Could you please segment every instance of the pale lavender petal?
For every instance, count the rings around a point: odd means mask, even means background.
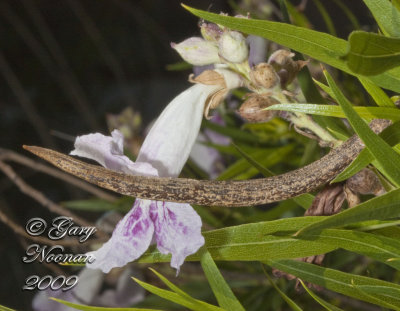
[[[91,264],[87,263],[87,267],[94,269],[98,268],[99,269],[106,273],[115,267],[121,267],[138,258],[145,252],[151,243],[154,231],[154,226],[150,216],[150,206],[154,201],[136,199],[133,207],[117,225],[110,240],[104,244],[101,248],[96,251],[89,253],[95,257],[95,261]]]
[[[204,239],[201,233],[201,228],[202,224],[199,216],[189,204],[184,204],[178,203],[153,201],[150,210],[150,216],[154,223],[155,229],[155,237],[158,250],[164,254],[172,253],[171,266],[179,271],[180,266],[182,265],[186,257],[196,252],[204,243]]]
[[[180,94],[167,106],[158,118],[148,134],[141,148],[137,159],[137,163],[150,163],[158,172],[160,177],[177,177],[181,171],[184,165],[187,160],[200,128],[204,106],[207,97],[215,91],[220,86],[210,85],[196,84]]]
[[[249,35],[246,40],[250,46],[249,50],[249,57],[248,61],[250,66],[252,67],[262,62],[266,62],[266,57],[268,46],[268,41],[265,39],[257,36]]]
[[[97,162],[103,166],[109,169],[130,174],[134,174],[152,176],[157,176],[158,174],[157,170],[149,163],[135,163],[123,154],[123,136],[121,132],[115,129],[112,133],[112,137],[103,135],[99,133],[90,134],[77,137],[74,144],[75,148],[70,154],[91,159]]]

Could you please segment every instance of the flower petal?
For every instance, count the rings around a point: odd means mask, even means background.
[[[147,162],[157,169],[160,177],[177,177],[181,171],[190,153],[192,147],[198,134],[202,118],[202,114],[207,97],[221,86],[196,84],[183,92],[174,99],[164,110],[158,118],[148,134],[140,150],[136,163],[140,163]]]
[[[138,258],[146,251],[152,241],[154,230],[154,226],[150,216],[150,205],[155,201],[136,199],[133,207],[117,225],[110,240],[104,244],[99,250],[89,253],[95,257],[95,261],[87,266],[94,269],[98,268],[106,273],[115,267],[121,267]]]
[[[150,209],[150,215],[155,227],[155,237],[158,250],[164,254],[172,253],[171,266],[176,269],[178,274],[180,266],[183,264],[185,258],[190,255],[195,253],[204,243],[204,239],[201,233],[201,228],[202,224],[199,216],[189,204],[185,204],[169,202],[154,201]]]
[[[171,43],[171,47],[177,51],[184,60],[193,65],[199,66],[212,64],[215,63],[219,63],[220,59],[218,53],[218,47],[214,43],[207,41],[202,38],[198,37],[191,37],[178,44],[174,43]]]
[[[97,162],[103,166],[112,170],[118,171],[130,174],[137,174],[151,176],[157,176],[158,174],[157,170],[148,163],[135,163],[123,154],[123,136],[121,132],[117,130],[115,130],[111,133],[112,137],[103,135],[99,133],[90,134],[77,137],[74,144],[75,148],[70,154],[91,159]]]

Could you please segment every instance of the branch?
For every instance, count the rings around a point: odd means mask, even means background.
[[[239,181],[208,181],[178,178],[163,178],[128,175],[85,163],[63,154],[44,148],[32,146],[22,146],[27,150],[65,171],[89,182],[121,194],[146,199],[187,203],[214,206],[250,206],[285,200],[315,190],[331,180],[353,161],[364,147],[364,143],[355,135],[320,159],[302,168],[280,175],[267,178]],[[379,133],[389,125],[391,121],[376,119],[369,124],[374,132]]]

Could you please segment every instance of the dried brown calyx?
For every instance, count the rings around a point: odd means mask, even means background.
[[[301,60],[296,61],[292,58],[296,55],[288,50],[281,49],[274,52],[269,58],[268,63],[273,66],[275,70],[280,78],[280,82],[282,87],[284,87],[292,82],[297,75],[300,70],[309,62]]]
[[[277,116],[278,112],[273,110],[264,110],[267,108],[280,102],[269,96],[257,94],[251,94],[245,102],[241,106],[238,112],[241,117],[250,122],[255,123],[266,122],[270,120],[274,117]]]
[[[272,65],[265,63],[261,63],[256,66],[250,71],[250,78],[253,85],[257,87],[261,87],[267,89],[271,89],[279,85],[280,81],[280,79],[278,75]]]

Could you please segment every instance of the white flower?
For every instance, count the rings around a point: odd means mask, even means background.
[[[176,97],[165,109],[158,118],[148,134],[140,150],[135,163],[123,154],[123,136],[118,130],[114,130],[111,137],[97,133],[76,137],[75,148],[70,154],[93,159],[105,167],[113,170],[131,174],[167,177],[177,177],[180,173],[188,158],[199,131],[205,105],[213,95],[221,89],[221,84],[205,84],[197,83]],[[110,240],[103,245],[100,249],[92,253],[97,260],[87,266],[91,268],[99,268],[106,273],[115,267],[120,267],[140,257],[147,249],[152,242],[156,243],[159,251],[164,254],[172,253],[171,266],[179,270],[186,257],[196,252],[204,243],[204,239],[201,233],[201,219],[189,204],[136,199],[133,208],[117,225]],[[241,83],[239,78],[236,84],[227,81],[224,85],[225,90]],[[226,69],[220,77],[229,76]]]

